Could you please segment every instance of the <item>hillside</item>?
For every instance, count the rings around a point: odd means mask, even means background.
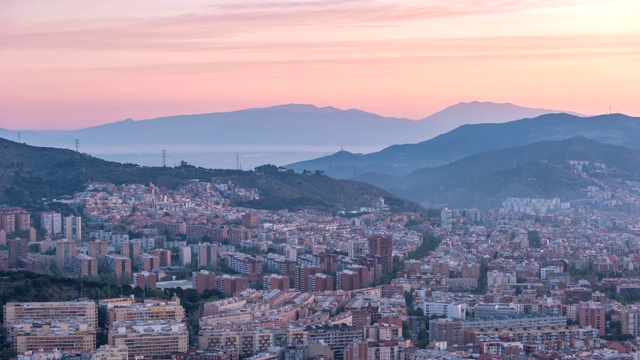
[[[636,149],[640,149],[640,119],[620,114],[603,115],[592,117],[579,117],[567,114],[550,114],[533,118],[499,124],[487,124],[465,125],[447,133],[417,144],[395,145],[376,152],[364,155],[346,153],[342,152],[312,160],[295,163],[285,166],[298,172],[304,170],[321,170],[337,178],[352,178],[354,174],[374,173],[398,176],[406,175],[418,169],[443,165],[478,153],[525,145],[547,140],[560,140],[576,137],[583,137],[596,140],[600,142],[618,145]]]
[[[584,197],[579,188],[595,184],[592,180],[586,179],[566,165],[568,160],[585,160],[607,164],[606,171],[597,174],[597,179],[612,187],[621,186],[620,180],[636,179],[640,172],[640,151],[602,143],[584,138],[573,138],[560,141],[544,141],[524,146],[488,152],[470,156],[443,166],[420,169],[402,177],[382,176],[375,174],[363,174],[357,179],[375,184],[396,194],[421,203],[438,204],[447,204],[458,207],[475,207],[487,208],[496,207],[505,197],[537,197],[542,198],[559,197],[565,200],[572,200]]]
[[[123,164],[106,161],[73,151],[61,149],[37,147],[17,143],[0,138],[0,203],[38,208],[44,200],[72,194],[83,189],[84,184],[92,181],[118,183],[143,183],[152,182],[158,185],[172,188],[189,179],[199,179],[205,181],[210,181],[215,178],[223,181],[230,180],[243,187],[257,188],[264,199],[258,201],[241,204],[250,207],[277,209],[291,209],[310,208],[330,210],[340,208],[351,209],[363,206],[371,206],[373,198],[384,197],[389,205],[398,209],[417,210],[417,206],[370,185],[354,181],[336,180],[321,174],[302,175],[281,171],[273,166],[264,166],[262,174],[254,171],[220,170],[205,169],[187,165],[176,167],[144,167],[132,164]]]

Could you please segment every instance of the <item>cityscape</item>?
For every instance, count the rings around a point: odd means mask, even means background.
[[[58,1],[0,0],[0,308],[0,360],[640,360],[640,66],[640,0],[429,0],[244,0],[160,0]]]

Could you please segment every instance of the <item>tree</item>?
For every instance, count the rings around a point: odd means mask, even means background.
[[[533,248],[540,248],[541,246],[541,241],[539,232],[535,230],[530,230],[532,231],[528,231],[528,236],[529,246]]]
[[[428,339],[429,335],[427,330],[423,328],[421,328],[418,333],[418,342],[417,347],[420,348],[425,348],[429,345],[429,341]]]
[[[403,337],[406,341],[406,339],[410,339],[411,336],[410,331],[410,325],[408,320],[406,320],[402,322],[402,327]]]
[[[411,291],[405,291],[404,294],[406,305],[406,306],[408,309],[413,307],[413,295]]]

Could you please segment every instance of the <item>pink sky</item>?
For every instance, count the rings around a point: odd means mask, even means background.
[[[589,114],[606,113],[611,105],[615,111],[640,116],[640,0],[526,0],[337,1],[325,0],[297,1],[172,1],[2,0],[0,8],[0,127],[12,129],[72,129],[130,118],[143,119],[169,115],[224,111],[289,103],[300,103],[362,109],[383,115],[419,119],[452,104],[472,100],[515,103],[524,106],[569,110]]]

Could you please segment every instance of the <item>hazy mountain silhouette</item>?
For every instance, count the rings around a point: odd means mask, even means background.
[[[312,160],[295,163],[286,166],[296,171],[311,170],[321,170],[332,176],[339,178],[351,178],[358,174],[373,173],[398,176],[407,174],[418,169],[443,165],[471,155],[489,151],[524,145],[546,140],[561,140],[579,136],[596,140],[602,142],[640,149],[640,119],[620,114],[603,115],[592,117],[579,117],[568,114],[548,114],[534,118],[499,124],[483,124],[465,125],[429,140],[415,144],[395,145],[370,154],[353,154],[343,151],[327,156]]]
[[[494,122],[505,122],[523,117],[558,112],[554,110],[533,109],[504,104],[471,102],[454,105],[422,120],[416,121],[401,118],[385,117],[355,109],[343,110],[332,107],[317,107],[313,105],[293,104],[228,112],[193,115],[180,115],[135,121],[131,119],[77,130],[65,131],[21,131],[21,141],[32,145],[73,148],[75,139],[79,139],[82,151],[89,153],[138,152],[157,152],[161,149],[177,152],[211,151],[215,149],[230,149],[234,151],[250,146],[254,149],[298,151],[317,148],[326,153],[334,149],[354,147],[376,150],[393,144],[418,142],[428,139],[465,123]],[[17,131],[0,129],[0,136],[14,140],[18,139]]]

